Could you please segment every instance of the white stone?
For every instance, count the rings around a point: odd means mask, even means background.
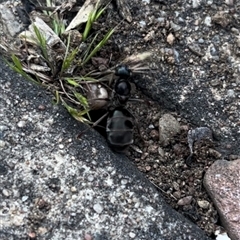
[[[17,124],[18,127],[21,128],[25,126],[26,124],[26,122],[24,121],[19,121]]]
[[[23,203],[24,202],[28,199],[28,196],[23,196],[22,199]]]
[[[132,232],[129,233],[130,238],[135,238],[136,234]]]
[[[204,23],[205,25],[210,27],[211,26],[211,22],[212,20],[210,16],[207,16],[204,21]]]
[[[7,189],[3,189],[2,192],[2,193],[5,197],[9,197],[10,193]]]
[[[93,208],[96,213],[100,214],[103,210],[103,206],[101,204],[97,203],[98,204],[94,204]]]
[[[5,145],[5,141],[1,140],[0,141],[0,148],[3,148]]]
[[[59,144],[59,149],[64,149],[64,145],[63,144]]]

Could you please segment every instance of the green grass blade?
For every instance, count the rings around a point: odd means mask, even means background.
[[[86,40],[91,29],[93,21],[92,23],[92,17],[93,13],[90,13],[88,19],[87,23],[84,30],[82,37],[82,40],[85,41]]]
[[[88,47],[84,54],[82,61],[83,62],[84,62],[86,58],[87,58],[91,48],[92,48],[92,46],[96,39],[98,35],[99,34],[96,34],[91,42]]]
[[[41,49],[43,56],[48,63],[49,63],[49,59],[47,51],[47,42],[44,35],[43,35],[37,27],[36,25],[33,25],[34,31],[37,38],[37,40],[38,44]]]
[[[56,104],[59,104],[60,100],[59,93],[60,92],[56,90],[55,92]]]
[[[46,0],[46,5],[47,7],[51,7],[52,5],[52,0]],[[50,15],[50,12],[44,10],[43,13],[46,15]]]
[[[83,62],[82,65],[86,64],[100,49],[104,46],[114,32],[116,30],[114,29],[113,29],[109,31],[104,37],[102,41],[97,44],[97,45],[93,50],[86,58]]]
[[[66,50],[64,58],[61,69],[60,73],[60,77],[61,76],[63,72],[67,70],[71,65],[72,64],[74,59],[76,58],[74,57],[78,54],[79,50],[77,48],[75,49],[69,54],[70,40],[71,42],[70,34],[68,37]]]
[[[88,104],[87,98],[86,98],[81,94],[77,92],[74,92],[74,95],[78,100],[84,108],[85,109],[87,109],[89,107]]]
[[[21,62],[17,56],[13,54],[11,57],[13,62],[15,65],[15,66],[18,70],[23,72],[23,70]]]
[[[65,32],[65,26],[63,22],[58,18],[56,16],[56,19],[53,19],[53,31],[59,36],[61,36],[62,33]]]
[[[99,2],[100,1],[97,1],[96,6],[95,5],[94,9],[89,15],[87,23],[83,33],[83,40],[84,42],[87,38],[92,27],[92,25],[102,14],[106,8],[108,6],[105,6],[105,7],[98,10]]]
[[[87,98],[86,98],[81,94],[77,92],[74,92],[75,97],[76,97],[83,107],[86,112],[85,114],[87,114],[88,118],[91,119],[89,113],[89,107]]]
[[[64,106],[68,111],[70,115],[78,121],[89,124],[91,124],[91,121],[90,121],[83,116],[87,114],[88,114],[89,110],[85,110],[87,109],[80,111],[70,106],[62,99],[62,103]]]
[[[13,54],[12,54],[11,58],[13,62],[13,64],[7,61],[6,62],[12,70],[13,70],[21,75],[28,80],[36,84],[39,84],[39,82],[34,79],[24,71],[22,66],[21,62],[18,57]]]
[[[64,60],[63,62],[62,71],[64,71],[68,69],[71,65],[72,64],[74,59],[78,52],[78,49],[74,49]]]
[[[98,19],[102,14],[105,10],[107,6],[101,9],[97,12],[95,17],[95,21],[99,20]]]
[[[79,87],[79,83],[78,83],[72,78],[66,78],[64,79],[68,82],[67,83],[75,87]]]

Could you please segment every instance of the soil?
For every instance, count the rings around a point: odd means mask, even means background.
[[[202,141],[194,145],[194,154],[190,163],[186,162],[190,152],[187,139],[188,131],[193,126],[175,112],[170,112],[160,106],[156,103],[152,102],[151,107],[141,104],[137,104],[129,107],[134,113],[139,123],[140,130],[144,140],[144,144],[141,138],[136,131],[135,142],[128,152],[127,155],[136,165],[140,171],[146,174],[146,176],[161,193],[168,204],[196,224],[205,231],[207,235],[214,238],[214,231],[219,228],[219,220],[217,212],[212,202],[203,186],[203,178],[206,171],[211,164],[219,157],[220,153],[215,150],[214,142],[208,141]],[[159,118],[165,113],[169,113],[177,119],[181,126],[181,132],[176,136],[172,137],[169,144],[164,147],[159,144]]]

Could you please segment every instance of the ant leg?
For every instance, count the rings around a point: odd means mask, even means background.
[[[90,126],[89,126],[84,130],[80,133],[78,134],[77,139],[78,139],[86,132],[91,128],[93,128],[97,126],[106,116],[107,118],[107,116],[109,113],[108,112],[106,113],[95,122]]]

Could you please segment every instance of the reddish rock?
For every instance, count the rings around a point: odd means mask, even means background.
[[[233,240],[240,240],[240,159],[238,159],[233,161],[219,160],[214,163],[207,171],[204,178],[204,185],[206,189],[213,201],[219,213],[221,221],[223,225],[227,231],[229,236]]]

